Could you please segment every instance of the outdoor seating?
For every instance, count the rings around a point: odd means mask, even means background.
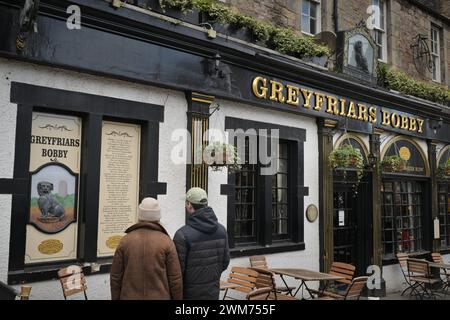
[[[246,294],[246,295],[250,294],[251,297],[255,297],[250,293],[254,290],[257,289],[256,284],[258,272],[248,268],[238,267],[233,267],[227,280],[220,283],[220,290],[224,290],[223,300],[229,299],[236,300],[238,298],[232,297],[228,294],[230,290],[235,291]]]
[[[440,277],[442,284],[442,289],[446,297],[448,291],[450,287],[450,270],[449,272],[450,267],[449,264],[446,264],[442,256],[439,252],[433,252],[431,255],[434,265],[429,265],[440,269]]]
[[[356,268],[350,264],[339,262],[333,262],[329,274],[332,275],[339,276],[342,278],[338,280],[334,280],[334,288],[330,288],[326,285],[319,291],[314,291],[314,293],[317,293],[319,297],[328,296],[333,297],[337,295],[343,297],[345,296],[347,290],[349,285],[351,285],[353,280]]]
[[[64,297],[66,301],[68,297],[82,292],[84,295],[84,297],[87,301],[87,296],[86,292],[87,288],[86,279],[84,275],[81,267],[76,265],[72,265],[68,267],[63,268],[58,271],[58,277],[60,281]]]
[[[343,295],[339,294],[334,294],[330,292],[328,292],[326,296],[319,298],[319,300],[347,300],[354,299],[359,300],[361,295],[362,291],[366,285],[368,280],[368,276],[361,276],[363,277],[358,277],[353,279],[347,288],[347,289]]]
[[[410,295],[413,293],[414,289],[417,285],[414,285],[409,278],[407,261],[409,257],[410,256],[406,253],[400,253],[400,252],[396,254],[399,264],[402,273],[407,286],[403,291],[401,294],[402,297],[406,292],[411,291]]]
[[[266,257],[262,255],[257,255],[259,256],[252,256],[249,258],[250,262],[250,265],[252,268],[269,269],[267,262]],[[276,290],[281,293],[291,294],[293,290],[297,289],[296,288],[295,286],[276,286]]]
[[[412,294],[417,298],[424,299],[425,295],[431,298],[436,298],[436,295],[432,286],[440,282],[441,279],[433,278],[429,271],[429,262],[425,260],[420,259],[416,259],[408,258],[407,261],[408,271],[408,275],[410,280],[413,284],[412,289]]]
[[[277,290],[274,275],[274,273],[266,269],[260,268],[250,268],[258,273],[256,284],[257,289],[269,288],[271,293],[267,296],[269,300],[299,300],[291,295],[278,294],[281,293]]]
[[[267,300],[272,291],[272,288],[265,287],[265,288],[256,289],[248,293],[246,297],[247,300]]]

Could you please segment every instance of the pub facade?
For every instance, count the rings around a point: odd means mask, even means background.
[[[383,89],[372,81],[377,55],[367,57],[371,72],[361,75],[361,64],[349,58],[342,61],[342,73],[331,72],[326,68],[220,33],[214,34],[195,17],[182,21],[135,4],[114,5],[114,1],[73,0],[69,1],[41,0],[35,17],[37,32],[31,31],[24,38],[22,21],[23,2],[0,0],[0,97],[1,101],[0,200],[0,281],[16,286],[26,283],[33,286],[31,299],[62,299],[59,282],[55,280],[58,269],[73,264],[82,264],[88,283],[88,297],[109,300],[109,272],[114,252],[126,228],[136,222],[138,202],[148,196],[157,197],[161,203],[163,224],[171,236],[185,223],[184,194],[189,187],[200,186],[208,191],[209,203],[227,230],[232,259],[230,266],[248,266],[251,255],[265,255],[270,266],[328,271],[334,260],[356,265],[358,274],[364,274],[370,265],[381,266],[385,291],[400,291],[403,279],[395,257],[396,252],[407,252],[423,258],[433,251],[450,252],[450,185],[443,169],[450,159],[450,110],[448,106]],[[269,175],[262,173],[268,163],[246,161],[238,170],[216,170],[204,164],[194,166],[193,157],[215,135],[227,139],[229,130],[244,134],[244,159],[249,159],[250,147],[259,154],[276,150],[276,171]],[[363,156],[360,169],[333,166],[330,154],[345,146],[352,146]],[[355,36],[366,39],[366,46],[376,52],[376,43],[359,27],[342,35],[344,53]],[[81,28],[68,28],[69,7],[75,5],[81,12]],[[274,141],[267,150],[261,141]]]

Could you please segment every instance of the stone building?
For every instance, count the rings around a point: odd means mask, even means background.
[[[376,1],[370,0],[338,0],[304,1],[288,0],[280,1],[258,0],[247,1],[243,0],[222,0],[226,3],[240,11],[263,20],[286,26],[310,34],[315,34],[325,31],[331,31],[335,33],[353,28],[362,21],[367,21],[372,13],[371,5],[380,5],[381,11],[381,26],[373,31],[373,35],[377,40],[380,47],[381,60],[389,65],[402,70],[415,79],[435,82],[448,86],[450,82],[449,75],[450,67],[449,63],[450,57],[449,47],[450,33],[448,22],[450,18],[450,2],[443,0],[430,1],[420,0],[415,1],[405,0]],[[431,44],[432,32],[438,36],[438,50],[434,53],[438,58],[437,74],[433,77],[433,71],[427,70],[417,70],[414,61],[414,52],[411,47],[416,43],[418,35],[423,35],[431,51]],[[316,30],[311,31],[311,20]],[[309,9],[314,6],[317,9]]]
[[[369,266],[378,265],[382,271],[382,287],[376,294],[404,289],[403,278],[395,254],[402,251],[429,260],[431,251],[440,251],[446,260],[450,251],[450,115],[448,94],[450,53],[449,1],[365,0],[227,0],[213,2],[278,26],[294,29],[299,38],[286,29],[270,29],[270,37],[263,41],[248,30],[256,24],[237,27],[210,19],[212,14],[196,8],[183,14],[177,7],[161,8],[158,0],[113,1],[105,0],[41,0],[39,6],[26,10],[29,1],[0,0],[0,280],[18,288],[23,282],[33,286],[31,299],[63,299],[61,288],[56,278],[58,269],[75,263],[82,266],[87,279],[89,299],[109,299],[109,274],[113,255],[126,227],[136,222],[136,206],[143,197],[152,196],[161,201],[162,222],[171,236],[186,222],[184,193],[191,187],[200,186],[208,190],[209,203],[228,232],[232,259],[229,269],[223,273],[224,280],[233,266],[249,266],[249,256],[265,255],[270,267],[297,268],[328,272],[333,262],[353,263],[359,276],[366,273]],[[380,86],[377,80],[379,60],[415,79],[447,88],[447,96],[435,98]],[[214,140],[243,147],[243,167],[233,171],[228,165],[218,169],[212,164],[193,162],[195,155]],[[38,203],[44,186],[64,209],[64,215],[45,214]],[[358,160],[341,165],[332,156],[350,148]],[[367,28],[371,4],[382,9],[374,29]],[[327,43],[332,52],[330,57],[308,35]],[[250,161],[253,150],[258,152],[257,162]],[[270,161],[260,155],[270,151]],[[289,284],[299,286],[295,279],[288,280]],[[276,170],[266,173],[273,164]]]

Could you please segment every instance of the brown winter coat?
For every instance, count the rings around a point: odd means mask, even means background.
[[[126,230],[127,235],[123,237],[115,253],[112,265],[110,278],[111,292],[111,296],[113,300],[136,300],[147,299],[165,300],[174,299],[179,300],[183,299],[182,277],[180,265],[175,246],[166,231],[159,223],[149,222],[141,222],[132,226]]]

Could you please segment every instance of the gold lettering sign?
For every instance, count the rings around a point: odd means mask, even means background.
[[[60,252],[63,248],[63,244],[60,240],[54,239],[49,239],[41,242],[38,247],[39,252],[46,255],[52,255]]]
[[[350,100],[334,96],[288,84],[284,84],[278,81],[268,79],[262,76],[254,77],[252,84],[252,91],[255,97],[283,104],[319,111],[323,110],[327,113],[360,121],[376,124],[378,120],[377,115],[379,110],[374,106],[370,106]],[[397,129],[420,133],[424,132],[424,119],[411,117],[386,110],[380,110],[381,118],[379,123],[383,126],[388,126]]]

